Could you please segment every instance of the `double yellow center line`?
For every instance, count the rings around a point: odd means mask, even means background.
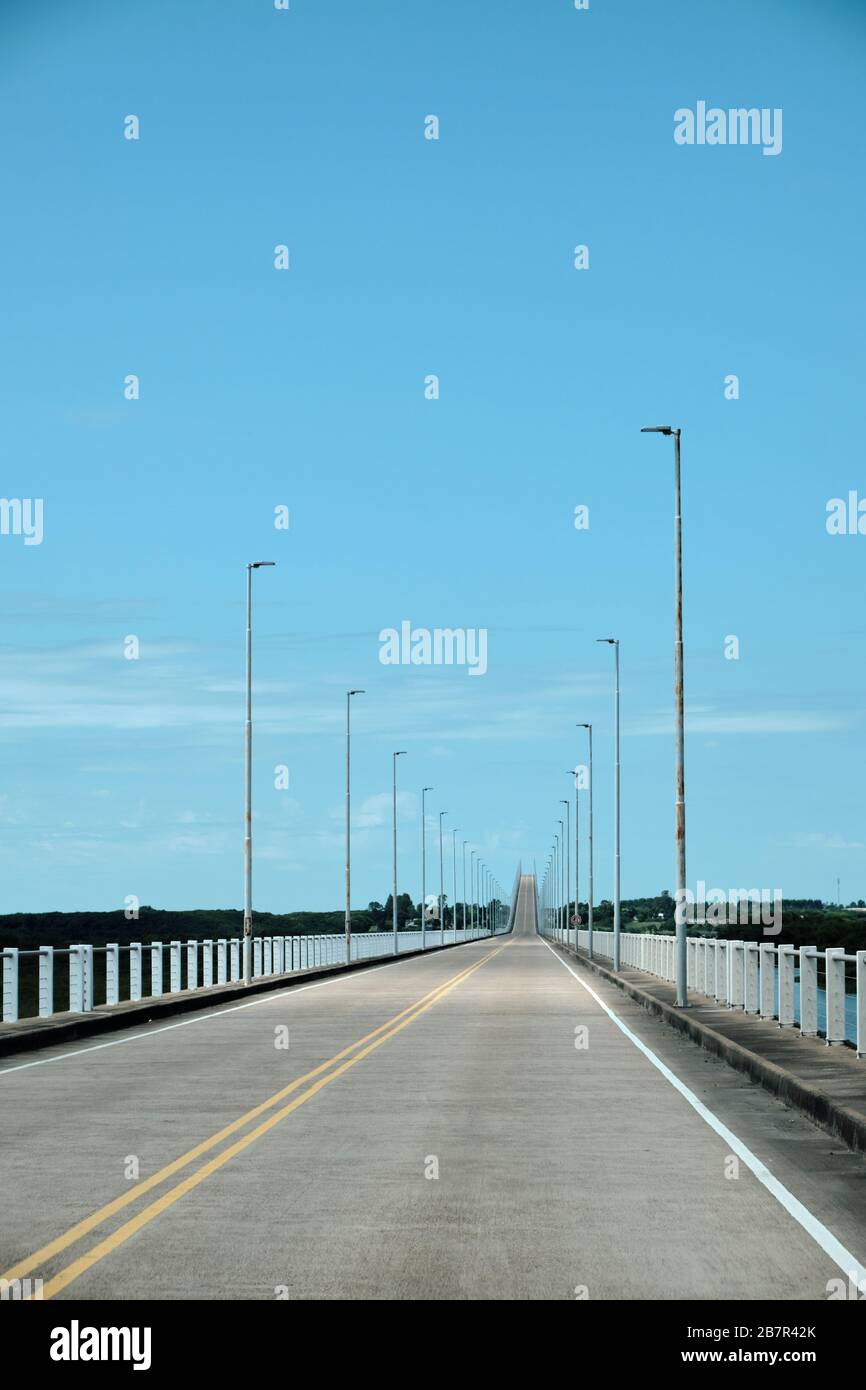
[[[0,1280],[20,1279],[43,1267],[50,1260],[233,1135],[268,1112],[274,1113],[215,1155],[45,1282],[41,1293],[44,1299],[53,1297],[98,1262],[124,1244],[131,1237],[302,1106],[315,1095],[409,1025],[504,949],[504,943],[449,979],[369,1033],[286,1086],[115,1199],[0,1275]],[[280,1105],[289,1095],[294,1097],[288,1104]]]

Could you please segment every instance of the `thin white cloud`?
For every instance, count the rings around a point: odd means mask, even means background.
[[[366,798],[357,810],[352,810],[352,828],[365,829],[376,828],[390,823],[392,814],[392,792],[383,792]],[[406,819],[415,820],[418,815],[418,799],[414,793],[398,791],[397,798],[398,817],[402,820]],[[335,811],[331,813],[334,819],[345,814],[345,810]]]
[[[722,713],[710,707],[702,710],[686,709],[685,726],[686,734],[723,735],[770,735],[830,732],[850,728],[850,721],[838,715],[822,715],[806,711],[774,710]],[[673,714],[657,712],[624,721],[623,735],[640,736],[672,736],[674,731]]]
[[[798,849],[813,849],[835,851],[860,851],[866,847],[862,842],[848,840],[838,833],[829,834],[825,832],[798,832],[792,836],[790,841],[786,842],[782,847]]]

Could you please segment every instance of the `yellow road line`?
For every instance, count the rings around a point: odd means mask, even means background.
[[[50,1299],[105,1257],[116,1250],[135,1234],[239,1154],[245,1150],[333,1081],[353,1067],[431,1008],[484,964],[505,948],[504,944],[453,978],[406,1016],[397,1015],[400,1021],[326,1075],[321,1077],[288,1104],[154,1201],[44,1284],[41,1294],[42,1299]]]
[[[11,1267],[0,1278],[10,1280],[24,1277],[122,1210],[273,1107],[287,1096],[344,1059],[429,1001],[433,1001],[443,990],[460,981],[468,971],[462,971],[441,984],[364,1036],[346,1047],[327,1060],[296,1079],[215,1133],[70,1228],[64,1233]]]

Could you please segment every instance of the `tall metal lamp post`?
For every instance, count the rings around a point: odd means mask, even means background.
[[[426,946],[426,934],[425,930],[426,924],[426,792],[435,788],[425,786],[422,790],[422,887],[421,910],[421,947],[423,951]]]
[[[588,875],[589,879],[588,896],[588,955],[591,960],[593,956],[593,799],[592,723],[583,723],[576,726],[586,728],[588,732],[589,744],[588,779],[588,860],[589,864]]]
[[[392,758],[392,802],[393,864],[392,907],[393,942],[393,951],[396,956],[398,952],[398,923],[397,900],[397,788],[396,775],[397,757],[406,755],[406,750],[400,750],[393,753]]]
[[[613,646],[615,657],[615,781],[614,814],[614,918],[613,967],[616,972],[620,970],[621,902],[620,896],[621,866],[620,841],[620,646],[618,638],[595,639]]]
[[[347,963],[351,961],[351,862],[350,857],[351,835],[350,808],[350,774],[351,764],[350,759],[351,731],[350,720],[351,700],[353,696],[365,693],[362,689],[355,689],[347,691],[346,706],[346,830],[345,895],[345,955]]]
[[[258,568],[275,566],[275,562],[260,562],[247,563],[246,612],[246,709],[245,732],[245,805],[244,828],[244,904],[243,927],[243,977],[245,985],[250,985],[252,978],[252,773],[252,572]]]
[[[641,432],[653,432],[674,437],[675,504],[674,527],[675,592],[675,639],[674,662],[675,724],[676,763],[675,780],[675,829],[677,872],[677,890],[675,919],[676,941],[676,1003],[680,1008],[688,1005],[687,989],[686,882],[684,761],[684,699],[682,558],[681,477],[680,456],[681,430],[667,425],[643,428]]]

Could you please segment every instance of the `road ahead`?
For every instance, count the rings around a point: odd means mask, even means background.
[[[43,1277],[45,1296],[102,1299],[234,1298],[826,1298],[828,1281],[841,1276],[834,1238],[862,1261],[866,1255],[866,1165],[799,1116],[651,1018],[614,988],[567,962],[534,934],[532,880],[523,879],[513,935],[252,998],[248,1003],[114,1036],[109,1042],[48,1050],[0,1069],[3,1122],[0,1187],[4,1195],[0,1264],[7,1276]],[[776,1196],[754,1175],[744,1154],[765,1162],[782,1185]]]

